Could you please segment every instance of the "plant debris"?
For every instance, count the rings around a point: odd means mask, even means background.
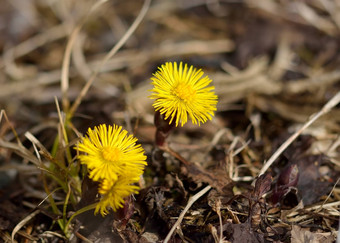
[[[152,1],[96,1],[92,0],[70,1],[18,1],[3,1],[0,13],[0,68],[0,239],[5,242],[187,242],[334,242],[339,234],[340,202],[340,68],[340,1],[315,0],[311,1],[176,1],[172,0]],[[93,205],[98,199],[98,183],[91,181],[77,159],[78,153],[73,148],[87,130],[101,124],[122,126],[135,137],[144,149],[148,164],[138,183],[140,193],[126,197],[122,208],[105,216],[95,215]],[[150,98],[151,78],[161,64],[168,62],[183,62],[201,69],[208,75],[218,97],[217,110],[212,120],[198,126],[189,122],[182,127],[172,127],[163,120],[154,122],[155,112]]]

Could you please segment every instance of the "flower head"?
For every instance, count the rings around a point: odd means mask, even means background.
[[[208,76],[202,77],[204,73],[201,69],[198,70],[192,66],[188,67],[185,63],[183,68],[182,61],[178,66],[176,62],[172,63],[168,62],[158,68],[158,70],[151,79],[154,86],[150,98],[155,100],[153,107],[162,114],[165,114],[165,119],[170,118],[170,124],[175,120],[177,127],[180,121],[182,126],[187,122],[189,116],[193,123],[198,125],[212,119],[216,110],[217,96],[214,92],[214,86],[209,86],[212,80],[207,77]]]
[[[106,127],[105,123],[91,130],[89,127],[86,137],[80,142],[76,148],[79,151],[87,153],[79,156],[79,158],[82,164],[86,164],[89,171],[89,177],[94,181],[101,181],[105,179],[113,182],[117,180],[119,176],[127,173],[128,172],[135,178],[140,176],[143,172],[144,168],[147,164],[145,160],[144,150],[141,146],[136,144],[137,140],[125,130],[115,125]]]
[[[132,183],[138,182],[139,178],[132,175],[126,174],[128,175],[121,176],[115,181],[107,180],[103,180],[98,191],[102,196],[95,209],[95,215],[99,212],[104,216],[108,213],[108,209],[111,208],[115,211],[119,208],[123,207],[124,203],[124,198],[125,198],[134,193],[137,194],[139,187]]]

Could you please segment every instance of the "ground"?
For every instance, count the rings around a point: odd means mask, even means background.
[[[315,0],[278,1],[176,1],[172,0],[152,1],[101,1],[87,0],[75,1],[1,0],[0,19],[0,85],[0,234],[2,241],[81,242],[259,242],[335,242],[339,229],[340,179],[340,112],[339,107],[340,97],[340,1]],[[75,216],[79,210],[96,202],[97,186],[87,176],[85,168],[81,167],[74,146],[88,129],[103,123],[120,125],[134,135],[145,150],[148,165],[140,182],[141,192],[126,199],[124,208],[103,217],[90,210]],[[182,62],[202,69],[210,78],[218,96],[217,110],[212,120],[198,126],[190,123],[175,128],[168,134],[166,146],[157,146],[155,139],[154,111],[150,97],[152,75],[164,62]]]

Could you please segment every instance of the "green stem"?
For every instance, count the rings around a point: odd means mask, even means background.
[[[60,213],[55,202],[49,189],[47,184],[45,175],[44,175],[43,171],[41,171],[42,175],[43,182],[45,191],[48,196],[51,206],[52,210],[55,214],[59,215]],[[64,226],[65,224],[63,220],[62,219],[58,219],[57,221],[60,228],[64,231],[65,227]]]
[[[63,219],[64,223],[66,223],[66,219],[67,207],[71,192],[70,184],[68,182],[68,189],[64,203],[63,208]]]
[[[91,204],[82,208],[74,213],[67,222],[64,229],[65,229],[64,232],[67,237],[68,237],[68,229],[70,224],[74,218],[76,216],[87,211],[94,209],[96,207],[97,203],[92,203],[94,204]]]

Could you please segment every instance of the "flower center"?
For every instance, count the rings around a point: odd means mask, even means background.
[[[178,84],[176,88],[174,90],[174,95],[185,102],[191,102],[196,93],[196,90],[193,89],[191,85],[187,84]]]
[[[110,161],[118,161],[120,159],[121,155],[121,151],[117,148],[109,147],[108,146],[103,148],[102,153],[104,159]]]

